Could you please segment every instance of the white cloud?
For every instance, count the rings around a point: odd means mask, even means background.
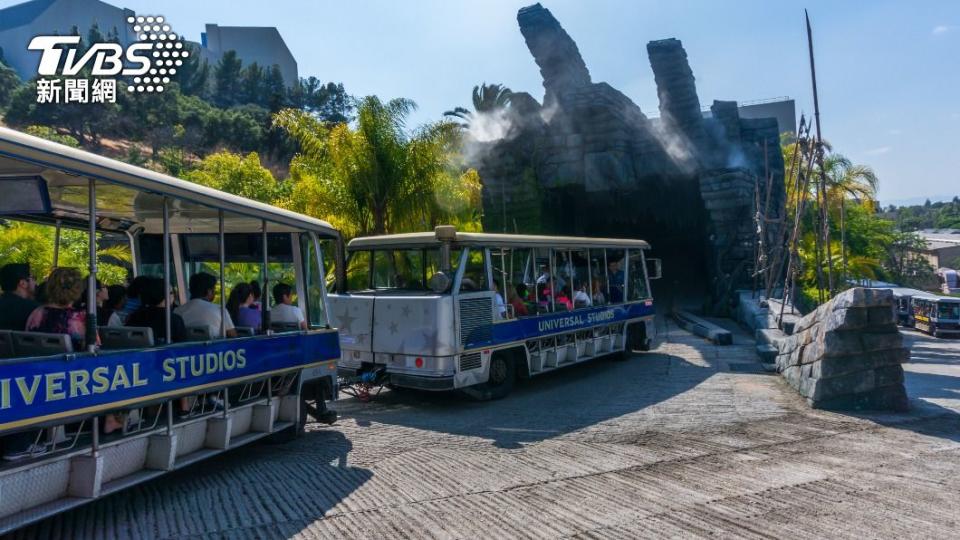
[[[889,146],[883,146],[881,147],[875,148],[864,151],[864,154],[869,155],[880,155],[888,153],[893,149]]]
[[[946,33],[952,30],[952,26],[942,25],[937,25],[932,30],[932,35],[941,35]]]

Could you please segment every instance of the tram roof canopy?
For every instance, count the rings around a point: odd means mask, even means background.
[[[582,237],[506,234],[463,232],[456,231],[451,243],[457,246],[474,246],[514,248],[529,247],[549,247],[575,249],[598,248],[618,248],[649,249],[650,245],[645,240]],[[420,232],[355,238],[349,242],[348,249],[355,250],[375,249],[379,248],[426,247],[441,245],[441,234],[439,230],[435,232]]]
[[[103,230],[156,233],[162,232],[163,197],[169,197],[170,229],[172,233],[209,233],[219,231],[218,210],[224,210],[225,230],[232,233],[261,232],[264,219],[270,232],[312,231],[327,237],[338,237],[339,233],[327,222],[94,154],[0,127],[0,191],[3,197],[40,183],[29,179],[43,179],[50,205],[48,212],[2,211],[1,216],[28,221],[54,223],[59,220],[66,226],[86,226],[88,219],[88,179],[96,180],[97,218],[98,228]],[[0,199],[0,210],[5,208]]]

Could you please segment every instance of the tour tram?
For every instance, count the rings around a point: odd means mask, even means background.
[[[338,338],[327,319],[323,246],[340,241],[338,232],[325,222],[9,130],[0,127],[0,219],[53,225],[59,241],[61,228],[82,229],[90,240],[89,255],[86,338],[83,350],[76,350],[69,335],[0,330],[0,444],[10,445],[26,435],[34,450],[24,459],[0,462],[0,532],[7,531],[272,434],[285,438],[301,431],[308,414],[329,423],[336,417],[323,404],[335,396]],[[187,328],[188,340],[170,344],[154,338],[152,327],[105,327],[106,321],[96,321],[97,244],[117,237],[131,246],[134,274],[162,278],[167,298],[183,306],[190,274],[206,268],[224,284],[225,269],[249,268],[263,285],[262,326],[266,333],[237,327],[237,339],[217,339],[206,326]],[[289,281],[309,325],[307,330],[270,331],[269,286],[278,275]],[[123,421],[122,429],[103,435],[107,416]],[[165,301],[165,336],[171,336],[171,302]]]
[[[960,336],[960,298],[929,295],[915,296],[912,300],[914,323],[915,328],[936,337]]]
[[[438,391],[460,389],[478,399],[496,399],[510,392],[517,377],[531,377],[603,355],[624,355],[632,349],[647,349],[653,336],[654,307],[648,280],[647,262],[654,268],[649,279],[659,278],[659,260],[644,258],[649,245],[641,240],[495,234],[459,232],[450,226],[440,226],[433,232],[355,238],[348,245],[349,260],[346,267],[346,289],[330,296],[331,318],[340,331],[342,355],[339,370],[343,380],[378,380],[392,386]]]

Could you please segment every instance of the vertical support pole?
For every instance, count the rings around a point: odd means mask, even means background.
[[[270,312],[269,299],[270,295],[269,288],[268,251],[267,221],[263,219],[262,224],[262,279],[263,285],[261,297],[261,321],[262,331],[265,335],[270,333]]]
[[[592,274],[592,261],[590,253],[590,248],[586,249],[587,273],[588,271],[587,280],[587,294],[589,301],[589,305],[592,306],[594,305],[593,291]]]
[[[58,219],[55,223],[55,229],[54,248],[53,255],[52,268],[55,268],[59,266],[59,255],[61,239],[61,235],[62,221]]]
[[[172,435],[173,431],[174,418],[173,407],[173,400],[171,400],[166,402],[166,417],[167,431],[167,435]]]
[[[557,286],[557,277],[555,261],[555,250],[552,248],[548,248],[548,258],[550,278],[550,288],[551,292],[550,299],[550,311],[555,313],[555,298],[557,294],[556,288]]]
[[[170,241],[169,218],[169,197],[163,196],[162,218],[163,266],[165,321],[165,335],[166,343],[169,344],[173,342],[172,330],[171,299],[170,266]]]
[[[91,454],[94,458],[98,455],[99,451],[99,441],[100,417],[94,416],[92,420],[92,435]]]
[[[608,250],[604,249],[604,262],[603,271],[605,276],[606,290],[606,301],[608,304],[611,303],[610,292],[610,283],[609,269],[607,255],[607,251]]]
[[[325,270],[323,253],[319,239],[316,233],[311,230],[309,236],[313,244],[318,271],[317,277],[321,284],[320,288],[321,317],[315,319],[317,325],[323,327],[330,328],[328,313],[329,304],[328,304],[326,287],[324,278],[326,274]],[[308,328],[312,325],[308,316]],[[307,289],[309,292],[309,285]]]
[[[97,261],[96,220],[96,187],[95,180],[91,178],[88,182],[88,223],[89,227],[88,234],[88,261],[89,267],[87,303],[87,312],[85,338],[86,347],[89,352],[95,352],[97,345],[97,314],[96,297],[98,292],[96,285]]]
[[[624,251],[624,267],[623,272],[624,276],[623,293],[623,302],[626,303],[629,297],[628,294],[629,293],[628,286],[630,278],[629,274],[631,265],[630,264],[630,258],[632,250],[626,249]]]
[[[220,337],[225,339],[226,335],[225,330],[226,296],[227,292],[224,280],[225,272],[225,248],[224,225],[224,213],[221,208],[218,212],[218,237],[219,259],[220,307],[221,311],[220,332]]]

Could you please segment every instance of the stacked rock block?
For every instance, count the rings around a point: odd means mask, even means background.
[[[712,226],[709,242],[712,248],[711,256],[708,260],[710,272],[713,277],[711,297],[721,299],[728,298],[732,293],[731,287],[748,282],[753,270],[755,243],[754,225],[756,177],[747,169],[714,170],[701,176],[699,182],[701,195]]]
[[[881,410],[904,411],[909,407],[903,382],[904,374],[901,364],[909,359],[909,350],[904,346],[894,318],[892,291],[856,288],[844,292],[799,320],[792,335],[786,337],[778,343],[777,369],[788,383],[793,387],[815,408],[843,410]]]

